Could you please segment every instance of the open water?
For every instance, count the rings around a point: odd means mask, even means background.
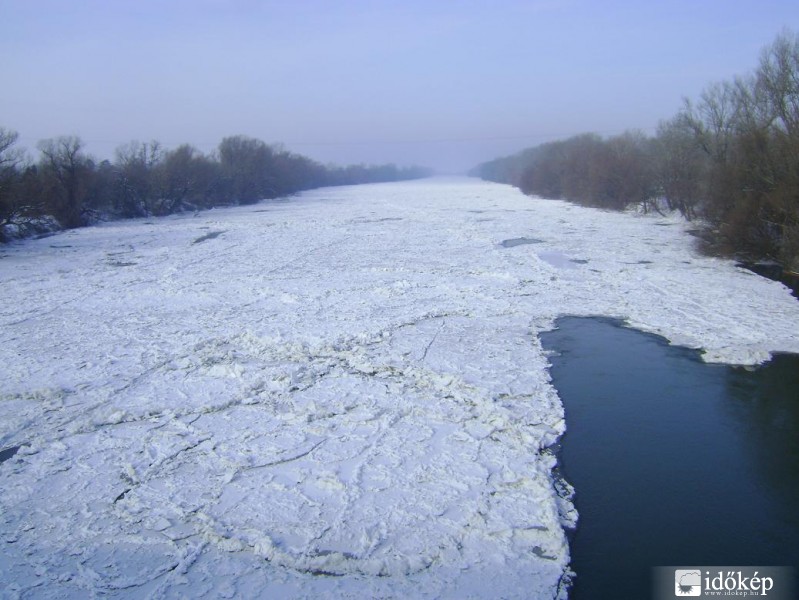
[[[697,351],[671,346],[661,337],[629,329],[610,319],[565,317],[557,321],[557,329],[542,336],[544,347],[553,352],[551,374],[565,407],[567,428],[559,452],[562,475],[575,487],[579,522],[571,540],[572,566],[577,575],[571,597],[578,600],[650,598],[652,567],[723,565],[799,566],[799,355],[777,355],[770,363],[757,369],[705,364]]]

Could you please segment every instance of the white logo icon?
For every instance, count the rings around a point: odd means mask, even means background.
[[[701,596],[702,592],[701,572],[697,569],[693,570],[675,570],[675,596],[682,597],[696,597]]]

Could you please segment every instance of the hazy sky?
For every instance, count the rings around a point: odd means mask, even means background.
[[[652,132],[660,120],[674,115],[684,96],[696,97],[708,83],[747,73],[756,66],[760,50],[785,28],[799,29],[799,0],[786,1],[594,1],[580,0],[502,1],[425,1],[87,0],[0,0],[0,125],[18,131],[25,146],[33,149],[39,139],[66,134],[79,134],[96,157],[111,158],[116,147],[131,140],[159,140],[169,148],[188,141],[208,153],[224,136],[241,133],[276,143],[326,163],[421,163],[443,170],[465,170],[476,163],[550,140],[586,131],[612,135],[630,127]]]

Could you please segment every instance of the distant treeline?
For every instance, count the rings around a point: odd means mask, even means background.
[[[529,194],[569,200],[587,205],[620,210],[637,205],[647,210],[676,209],[689,219],[699,219],[704,225],[704,237],[711,249],[750,260],[769,259],[778,261],[788,269],[799,272],[799,36],[785,32],[763,51],[758,68],[752,74],[709,86],[695,103],[687,99],[675,117],[661,123],[654,137],[635,131],[608,138],[587,134],[543,145],[479,165],[470,173],[488,180],[513,184]]]
[[[117,149],[115,159],[97,162],[86,153],[80,137],[68,136],[45,140],[38,143],[39,157],[34,163],[17,145],[18,133],[0,127],[0,241],[60,228],[75,228],[103,219],[165,215],[186,210],[197,210],[220,206],[246,204],[318,187],[415,179],[429,176],[432,172],[422,167],[400,168],[392,164],[373,166],[358,165],[343,167],[325,166],[306,157],[246,136],[235,136],[224,138],[214,153],[204,154],[189,144],[167,151],[157,142],[132,142]]]

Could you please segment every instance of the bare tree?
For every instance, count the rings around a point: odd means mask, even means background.
[[[793,35],[786,31],[777,37],[774,43],[763,51],[757,73],[757,84],[764,93],[764,98],[773,117],[775,126],[781,131],[790,136],[799,136],[799,36]]]
[[[738,90],[732,82],[722,82],[711,85],[703,92],[697,105],[686,98],[681,116],[693,131],[697,142],[713,161],[718,164],[724,164],[727,160],[730,148],[735,136],[740,107]]]
[[[91,171],[89,160],[82,151],[84,143],[76,136],[62,136],[57,138],[44,140],[39,143],[38,147],[42,155],[42,166],[55,182],[50,199],[50,209],[55,217],[64,228],[74,228],[84,225],[83,204],[89,176]]]
[[[660,123],[655,140],[656,170],[656,180],[669,208],[678,211],[690,220],[696,218],[699,205],[703,197],[702,186],[707,157],[701,150],[694,136],[692,127],[683,114],[678,114],[675,118]]]
[[[763,51],[755,79],[755,88],[758,100],[764,105],[770,124],[768,134],[759,136],[759,143],[755,148],[758,152],[758,174],[762,189],[762,198],[759,203],[757,216],[774,240],[775,252],[782,263],[792,270],[799,272],[799,36],[786,31],[777,37],[774,43]]]
[[[123,217],[143,216],[154,212],[154,205],[156,190],[155,171],[164,158],[164,153],[159,142],[155,141],[144,143],[134,141],[117,148],[115,162],[119,175],[119,191],[115,208]]]
[[[0,127],[0,241],[4,240],[4,232],[7,225],[11,225],[21,215],[22,207],[15,190],[19,177],[18,167],[23,159],[24,152],[14,147],[18,139],[17,132]]]
[[[21,162],[23,154],[21,150],[14,148],[18,138],[17,132],[0,127],[0,202],[8,197],[9,192],[17,171],[17,166]]]
[[[655,206],[656,187],[651,140],[639,131],[628,131],[620,135],[612,137],[604,142],[596,159],[599,172],[592,195],[594,202],[606,207],[621,210],[632,205],[639,205],[645,210],[649,210]]]
[[[274,181],[275,159],[273,149],[261,140],[238,135],[224,138],[218,148],[221,169],[225,184],[225,191],[233,202],[248,204],[264,198],[276,197],[276,191]]]
[[[21,160],[23,152],[19,149],[15,149],[14,146],[18,140],[18,133],[0,126],[0,169],[11,167],[15,167],[17,163]]]
[[[203,154],[191,145],[183,144],[175,149],[165,153],[163,159],[157,166],[154,173],[156,185],[156,199],[153,204],[153,213],[157,215],[168,214],[188,208],[195,210],[212,206],[218,204],[218,196],[216,188],[218,184],[218,163]]]

